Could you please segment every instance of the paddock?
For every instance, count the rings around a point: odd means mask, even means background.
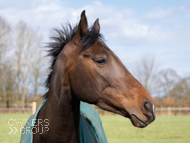
[[[102,122],[104,127],[107,138],[109,143],[186,143],[190,142],[190,136],[189,138],[190,128],[190,115],[182,116],[172,116],[174,115],[168,116],[157,116],[155,121],[152,124],[148,125],[148,127],[141,129],[135,127],[131,124],[129,119],[116,115],[101,115]],[[26,124],[21,121],[26,121],[29,117],[32,114],[24,114],[19,113],[15,114],[0,114],[0,127],[1,125],[0,134],[0,143],[18,143],[20,140],[20,136],[21,134],[19,130],[20,126]],[[18,132],[14,128],[11,134],[9,134],[11,130],[10,127],[14,127],[18,128]],[[10,121],[10,119],[14,119]],[[12,126],[9,125],[14,125]]]

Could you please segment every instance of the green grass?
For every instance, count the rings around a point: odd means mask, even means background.
[[[103,116],[101,117],[106,134],[109,143],[190,143],[190,116],[169,116],[171,117],[165,116],[158,116],[154,122],[146,127],[146,128],[141,129],[133,127],[133,126],[130,121],[130,120],[123,118],[125,117],[117,116]]]
[[[20,124],[18,124],[18,127],[16,123],[19,121],[23,121],[24,120],[26,122],[30,116],[30,114],[0,114],[0,143],[19,143],[20,139],[20,135],[21,135],[20,131],[18,131],[14,134],[9,134],[11,130],[9,127],[16,127],[18,129],[22,127],[22,125]],[[14,131],[15,133],[15,129],[13,129]]]
[[[190,143],[190,116],[158,116],[154,122],[147,127],[143,129],[136,128],[132,126],[131,122],[127,119],[120,116],[101,116],[101,117],[103,124],[107,137],[109,143]],[[17,126],[16,122],[9,119],[16,119],[16,121],[25,119],[27,120],[28,119],[30,115],[28,114],[0,114],[0,143],[18,143],[20,139],[20,132],[18,131],[17,133],[13,134],[8,134],[11,130],[9,125],[8,120],[11,125],[15,124],[12,127],[15,127],[20,128],[21,126],[19,125]]]

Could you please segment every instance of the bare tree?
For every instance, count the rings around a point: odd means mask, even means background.
[[[28,26],[28,25],[22,22],[19,22],[17,26],[15,32],[15,65],[17,85],[17,103],[20,98],[21,104],[21,106],[24,107],[25,105],[25,98],[28,92],[29,87],[31,83],[31,72],[34,65],[32,63],[34,57],[35,59],[35,55],[40,53],[36,53],[36,49],[39,48],[40,48],[41,40],[42,39],[40,34],[29,27]]]
[[[41,47],[42,37],[39,31],[31,29],[28,25],[23,22],[19,22],[16,27],[11,27],[4,19],[0,17],[0,106],[8,107],[13,106],[18,106],[25,107],[26,96],[29,92],[34,93],[35,98],[39,89],[38,89],[41,82],[40,78],[43,72],[42,70],[43,66],[41,58],[42,58],[42,53],[40,47]],[[12,52],[7,53],[8,50]]]
[[[152,55],[152,57],[148,55],[149,56],[144,56],[138,61],[135,69],[134,74],[136,77],[144,87],[149,93],[150,95],[156,93],[158,88],[157,81],[158,65],[155,60],[155,59]]]
[[[43,62],[42,53],[41,49],[38,49],[38,54],[35,56],[34,57],[32,62],[32,66],[33,68],[31,69],[32,77],[32,84],[34,95],[34,100],[36,100],[40,97],[36,96],[38,95],[37,93],[42,85],[44,80],[43,81],[43,76],[45,72],[45,68],[43,67],[45,67]],[[40,42],[39,40],[39,44],[40,46]]]
[[[4,92],[5,91],[4,86],[4,73],[6,66],[6,61],[5,56],[6,58],[6,53],[8,45],[10,45],[11,36],[10,31],[11,33],[11,28],[9,24],[6,21],[6,20],[1,17],[0,18],[0,100],[1,106],[5,106],[6,102],[6,96]]]
[[[176,83],[175,84],[169,92],[169,93],[172,97],[176,99],[185,100],[190,99],[190,77],[181,79]]]
[[[12,65],[8,65],[8,63],[5,67],[4,73],[3,78],[4,76],[4,90],[5,100],[6,106],[7,108],[12,107],[15,101],[15,84],[16,86],[15,79],[15,73],[14,73]]]
[[[175,70],[171,69],[163,69],[165,70],[161,70],[158,74],[160,80],[159,80],[160,82],[160,86],[161,90],[164,94],[164,96],[168,97],[170,93],[169,93],[172,88],[174,88],[175,84],[179,81],[180,77],[179,76],[176,72]]]
[[[4,58],[6,54],[5,55],[8,45],[10,45],[11,36],[10,31],[11,33],[11,28],[7,21],[1,17],[0,18],[0,61],[2,65],[3,59]]]

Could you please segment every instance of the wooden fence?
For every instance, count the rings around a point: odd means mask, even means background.
[[[168,107],[166,108],[157,108],[156,111],[156,115],[165,115],[169,116],[174,115],[190,115],[190,107]]]
[[[0,108],[0,113],[30,113],[34,114],[36,110],[36,102],[32,102],[31,107],[32,108]]]
[[[156,115],[163,115],[167,116],[178,115],[190,115],[190,107],[169,107],[165,108],[156,108]],[[29,113],[34,114],[36,110],[36,102],[33,102],[31,108],[0,108],[0,113]],[[101,116],[102,115],[115,115],[114,113],[108,112],[96,107],[95,105],[95,108]]]

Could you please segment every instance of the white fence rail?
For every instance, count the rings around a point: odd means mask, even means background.
[[[30,108],[0,108],[0,113],[30,113],[34,114],[36,111],[36,102],[32,102],[32,107]]]
[[[186,111],[190,111],[190,107],[169,107],[165,108],[156,108],[157,111],[166,110],[180,111],[183,111],[181,110]]]
[[[190,114],[190,107],[169,107],[165,108],[156,108],[156,113],[159,115],[169,115],[167,116],[174,115],[185,115]]]

